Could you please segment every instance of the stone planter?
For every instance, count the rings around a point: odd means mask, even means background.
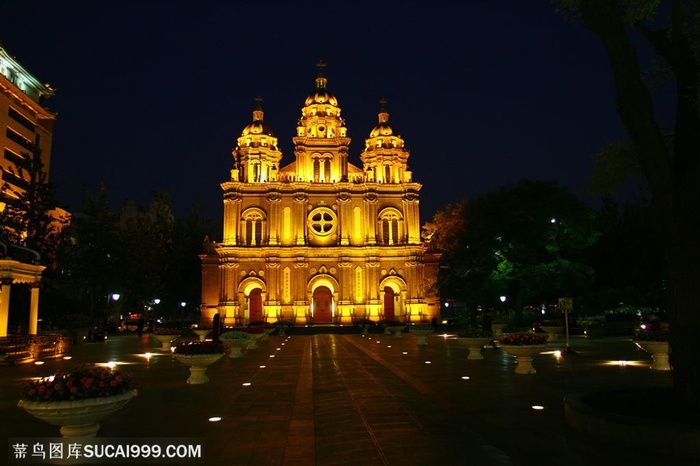
[[[211,380],[206,376],[206,371],[209,366],[223,357],[223,353],[212,353],[188,355],[175,353],[175,357],[182,363],[190,367],[190,376],[187,380],[187,384],[202,384],[207,383]]]
[[[557,340],[557,336],[563,334],[564,332],[565,327],[563,326],[541,326],[540,328],[545,332],[547,333],[549,342],[555,341]]]
[[[499,337],[503,335],[503,329],[508,325],[505,323],[493,323],[492,322],[491,327],[494,337]]]
[[[270,336],[276,329],[273,327],[266,327],[264,328],[263,329],[263,335],[260,341],[268,341],[270,340]]]
[[[407,327],[404,325],[401,325],[397,326],[393,326],[387,327],[387,330],[391,333],[393,333],[395,338],[402,338],[402,334],[403,330]]]
[[[206,340],[206,336],[213,330],[209,329],[205,329],[195,328],[197,329],[192,329],[193,333],[195,333],[198,337],[199,341],[204,341]]]
[[[426,338],[429,334],[433,333],[433,328],[431,327],[429,328],[409,328],[409,331],[414,334],[418,337],[418,346],[424,346],[428,344]]]
[[[153,334],[152,336],[161,343],[161,348],[158,348],[162,351],[170,351],[170,344],[173,340],[177,339],[180,335],[170,334],[166,335],[162,334]]]
[[[650,368],[654,370],[672,370],[669,361],[669,343],[666,341],[642,341],[634,340],[634,343],[642,350],[652,355],[653,362]]]
[[[474,360],[484,360],[483,356],[481,352],[484,346],[492,342],[494,338],[490,337],[457,337],[457,344],[461,346],[466,346],[468,349],[468,354],[467,359]]]
[[[33,416],[49,424],[61,426],[60,432],[63,437],[95,437],[100,427],[99,422],[107,418],[124,406],[137,394],[136,390],[132,390],[123,394],[106,397],[99,397],[73,401],[34,401],[20,400],[18,406]]]
[[[251,338],[248,348],[249,350],[256,349],[257,349],[257,342],[261,340],[266,335],[263,331],[263,333],[256,333],[258,334],[253,333],[249,333],[249,334]]]
[[[546,344],[540,345],[512,345],[500,344],[500,347],[509,354],[516,357],[516,362],[517,364],[514,372],[518,374],[535,374],[536,371],[532,364],[533,358],[548,347]]]
[[[248,348],[252,340],[251,334],[234,330],[233,332],[227,332],[221,335],[220,340],[230,349],[229,358],[241,358],[243,355],[242,350]]]

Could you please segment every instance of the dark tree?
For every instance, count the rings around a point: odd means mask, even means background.
[[[580,14],[580,21],[600,39],[610,60],[617,94],[618,113],[634,147],[637,161],[647,181],[652,197],[651,204],[652,214],[663,245],[665,278],[670,328],[671,360],[673,369],[674,389],[688,408],[700,411],[700,307],[696,291],[700,278],[700,214],[700,78],[700,3],[693,0],[646,1],[597,0],[566,0],[561,3]],[[645,42],[649,53],[655,54],[666,66],[668,81],[675,86],[675,117],[672,138],[667,138],[657,120],[651,91],[644,81],[637,50],[633,35]]]
[[[48,182],[48,178],[44,168],[40,150],[36,147],[29,153],[22,153],[21,162],[16,164],[16,169],[10,169],[13,180],[12,184],[5,182],[2,186],[0,192],[0,202],[5,204],[4,209],[0,214],[0,225],[6,238],[13,243],[26,247],[38,252],[41,256],[40,261],[45,265],[54,265],[56,251],[60,242],[61,230],[67,220],[58,217],[57,205],[56,188],[54,184]]]
[[[494,306],[500,295],[506,295],[516,313],[517,324],[522,324],[522,310],[525,305],[537,305],[581,292],[592,282],[593,271],[584,261],[584,253],[593,243],[597,237],[591,209],[566,190],[548,182],[525,180],[448,208],[436,215],[430,228],[435,231],[433,238],[437,247],[443,250],[438,286],[442,296],[463,300],[470,310],[473,324],[477,305]]]

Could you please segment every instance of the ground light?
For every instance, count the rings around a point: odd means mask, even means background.
[[[534,410],[544,410],[544,406],[538,405],[533,405],[531,408]]]
[[[210,417],[208,420],[211,422],[218,422],[222,420],[222,418],[217,416],[213,417]]]

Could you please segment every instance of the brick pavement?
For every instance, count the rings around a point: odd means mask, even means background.
[[[624,337],[571,340],[577,355],[560,359],[547,354],[535,357],[536,375],[513,374],[514,360],[499,349],[483,349],[484,360],[467,360],[467,350],[451,339],[435,334],[428,337],[428,346],[417,346],[417,337],[409,333],[399,339],[383,334],[334,334],[274,336],[239,359],[224,358],[207,369],[211,382],[203,385],[187,385],[188,369],[170,355],[157,352],[157,342],[131,335],[112,337],[106,342],[75,346],[72,361],[53,360],[41,365],[0,366],[0,432],[3,437],[56,437],[58,428],[43,423],[16,407],[21,379],[49,374],[82,362],[120,361],[122,369],[131,371],[139,384],[139,394],[126,407],[101,424],[100,437],[189,437],[203,441],[207,465],[500,465],[685,464],[588,438],[567,429],[564,418],[563,396],[573,391],[670,385],[670,373],[648,370],[649,358]],[[607,361],[624,360],[641,361],[641,365],[620,366]],[[141,355],[147,351],[157,354],[148,361]],[[7,445],[3,446],[0,458],[8,458]],[[220,422],[209,422],[211,416],[221,416]],[[543,410],[532,410],[532,405],[543,405]]]

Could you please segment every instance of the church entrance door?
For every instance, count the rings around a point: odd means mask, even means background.
[[[262,302],[261,289],[257,288],[250,292],[249,297],[249,314],[250,322],[263,321]]]
[[[313,295],[314,307],[314,323],[327,322],[332,322],[332,294],[329,288],[323,286],[316,288]]]
[[[384,319],[389,320],[395,320],[395,293],[392,288],[387,286],[384,290],[385,291],[384,300]]]

